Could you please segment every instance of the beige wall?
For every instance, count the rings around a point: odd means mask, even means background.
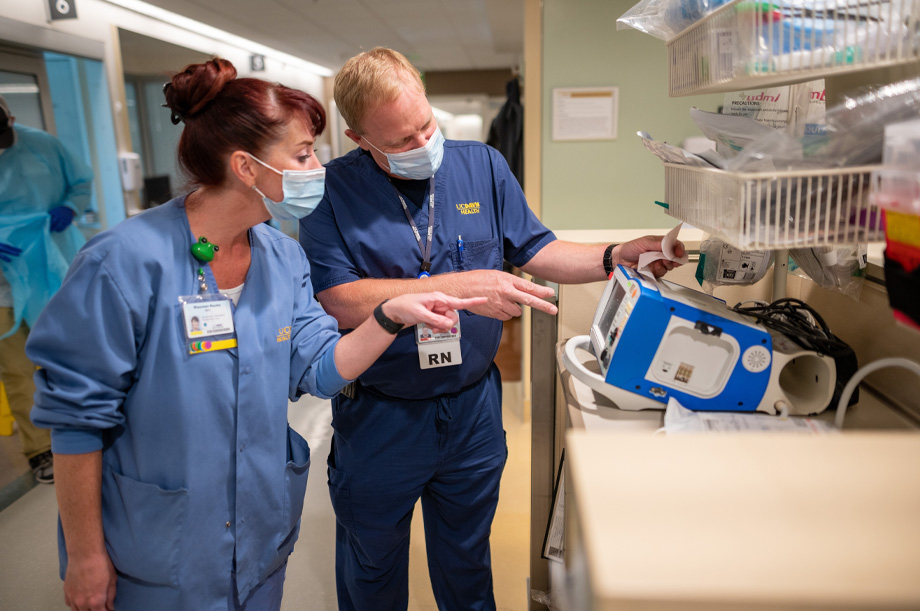
[[[701,135],[688,116],[691,105],[715,112],[722,99],[721,95],[669,99],[667,93],[667,58],[665,42],[634,30],[616,31],[616,19],[635,4],[635,0],[543,0],[542,163],[542,221],[552,229],[584,229],[643,228],[671,226],[677,223],[652,202],[662,199],[664,191],[663,172],[660,161],[644,149],[635,131],[646,130],[656,139],[679,144],[685,137]],[[552,142],[552,88],[584,86],[619,86],[618,140],[599,142]]]
[[[506,85],[515,75],[511,69],[484,69],[478,70],[425,71],[423,75],[428,96],[450,96],[474,94],[483,94],[502,98],[506,98]]]
[[[524,183],[523,188],[530,208],[538,218],[542,217],[541,195],[542,183],[542,141],[541,137],[542,121],[542,0],[524,0],[524,57],[523,68],[524,146]],[[523,333],[522,360],[524,396],[524,410],[525,418],[529,419],[532,398],[531,391],[531,312],[526,308],[523,315]]]

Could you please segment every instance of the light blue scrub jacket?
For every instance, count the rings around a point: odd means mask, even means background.
[[[72,208],[78,218],[89,207],[93,176],[92,170],[68,151],[58,139],[43,131],[23,126],[14,126],[15,143],[0,155],[0,242],[12,244],[24,251],[9,262],[0,261],[0,293],[11,291],[14,310],[15,325],[0,339],[17,331],[22,319],[31,327],[50,297],[59,287],[71,260],[85,241],[78,229],[72,224],[62,232],[50,234],[48,211],[62,205]]]
[[[297,537],[309,464],[308,444],[287,425],[287,403],[306,392],[329,398],[346,383],[334,367],[333,350],[339,338],[336,320],[324,313],[313,295],[306,258],[296,241],[263,224],[249,230],[252,258],[244,289],[233,313],[239,348],[189,355],[178,297],[198,294],[197,269],[203,266],[209,287],[216,287],[212,271],[189,254],[194,239],[185,214],[183,196],[139,215],[93,238],[78,254],[63,284],[31,330],[26,353],[38,366],[33,422],[52,429],[52,450],[60,454],[103,451],[102,511],[107,548],[118,574],[116,609],[226,610],[231,599],[231,570],[236,572],[239,601],[285,562]],[[60,538],[61,576],[66,568],[65,548]]]

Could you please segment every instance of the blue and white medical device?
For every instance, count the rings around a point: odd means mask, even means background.
[[[671,396],[686,408],[695,410],[811,414],[823,411],[832,398],[836,375],[835,360],[798,346],[783,336],[755,323],[751,318],[730,310],[724,302],[709,295],[663,280],[646,278],[630,268],[618,266],[608,283],[595,313],[589,336],[576,336],[567,342],[563,357],[566,368],[578,379],[625,410],[664,409]],[[575,353],[577,349],[588,350],[596,356],[600,374],[588,369]]]

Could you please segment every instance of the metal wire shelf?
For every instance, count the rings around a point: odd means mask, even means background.
[[[872,166],[865,166],[826,170],[790,171],[770,173],[742,173],[665,163],[665,200],[668,205],[668,214],[746,250],[763,250],[884,241],[884,228],[880,209],[869,199]]]
[[[730,91],[807,81],[838,74],[920,62],[920,0],[817,0],[800,9],[805,18],[780,17],[780,8],[789,5],[750,0],[733,0],[689,27],[668,42],[669,64],[669,93],[671,97]]]

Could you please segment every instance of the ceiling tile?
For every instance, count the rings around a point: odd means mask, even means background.
[[[415,63],[427,70],[449,70],[516,66],[523,51],[523,0],[147,0],[151,4],[210,25],[275,49],[301,57],[336,70],[355,53],[380,45],[400,50]]]

